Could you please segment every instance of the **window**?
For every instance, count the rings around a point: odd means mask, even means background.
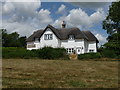
[[[69,39],[72,40],[74,39],[74,35],[69,35]]]
[[[52,40],[53,39],[53,35],[51,34],[45,34],[44,37],[45,40]]]
[[[73,53],[74,52],[74,48],[67,48],[67,53]]]
[[[32,45],[27,45],[28,48],[35,48],[37,46],[34,44],[30,44]]]
[[[94,52],[94,50],[90,49],[89,52]]]

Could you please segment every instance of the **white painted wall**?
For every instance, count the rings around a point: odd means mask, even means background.
[[[61,40],[61,47],[68,48],[74,48],[75,50],[79,48],[83,47],[83,49],[81,49],[81,53],[84,53],[84,39],[78,39],[76,40]]]
[[[94,52],[97,52],[96,41],[90,41],[92,42],[88,42],[88,51],[86,52],[89,52],[89,50],[94,50]]]
[[[42,48],[46,46],[49,46],[55,48],[60,47],[60,41],[59,40],[53,32],[48,28],[41,37],[40,42],[40,48]],[[53,39],[51,40],[45,40],[44,37],[45,34],[53,34]]]

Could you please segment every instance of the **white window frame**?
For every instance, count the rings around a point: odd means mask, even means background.
[[[44,36],[44,40],[52,40],[53,38],[53,34],[45,34]]]
[[[74,48],[67,48],[67,53],[74,53]]]

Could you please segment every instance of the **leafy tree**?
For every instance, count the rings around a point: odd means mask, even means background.
[[[18,38],[19,40],[19,34],[17,32],[13,32],[15,33],[8,34],[8,38],[7,45],[9,47],[19,47],[20,42],[19,42]]]
[[[8,37],[7,30],[5,29],[1,29],[2,35],[2,46],[6,46],[7,39]]]
[[[5,47],[26,47],[26,36],[22,37],[21,38],[17,32],[15,32],[8,34],[6,29],[1,29],[2,33],[2,46]]]
[[[21,37],[18,39],[20,43],[20,47],[26,47],[26,38],[28,37],[24,36],[22,37]]]
[[[114,34],[115,32],[120,33],[120,1],[118,2],[113,2],[109,9],[109,11],[108,15],[104,21],[103,22],[103,29],[107,30],[107,33],[110,35]]]
[[[107,37],[108,42],[104,44],[105,47],[109,49],[114,50],[117,55],[120,55],[120,51],[119,53],[120,49],[120,1],[118,2],[113,2],[111,6],[109,8],[109,12],[106,18],[103,22],[103,29],[105,29],[106,30],[108,34],[108,39]]]

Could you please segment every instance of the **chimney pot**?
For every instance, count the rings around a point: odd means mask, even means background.
[[[66,27],[66,22],[64,21],[62,21],[62,23],[61,27],[64,28]]]

